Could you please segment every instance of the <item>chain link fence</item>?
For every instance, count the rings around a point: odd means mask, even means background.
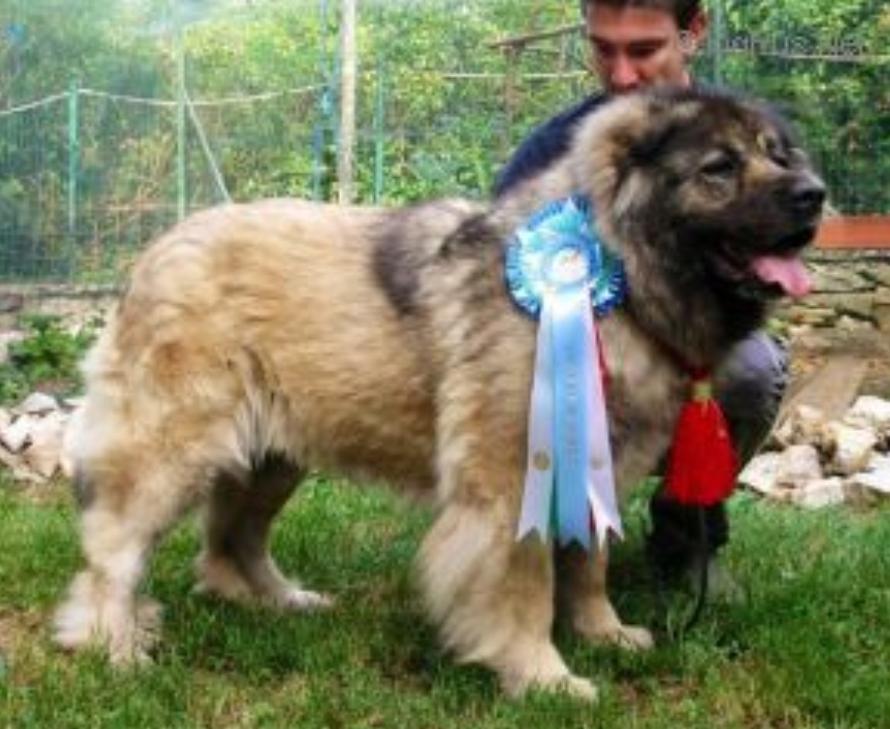
[[[49,76],[39,38],[27,41],[27,23],[0,17],[7,26],[0,92],[0,281],[118,283],[136,251],[151,237],[189,211],[223,202],[289,194],[328,201],[336,198],[336,156],[339,142],[337,20],[334,0],[254,3],[248,13],[242,7],[144,37],[118,30],[103,37],[112,45],[105,54],[129,52],[124,71],[86,74],[66,90],[40,85]],[[577,23],[577,3],[558,0],[519,3],[514,0],[367,0],[361,4],[356,182],[359,202],[398,203],[449,193],[485,197],[501,164],[531,127],[594,90],[596,85],[586,70],[586,43]],[[786,18],[761,3],[712,2],[709,43],[696,60],[697,79],[741,89],[782,105],[795,120],[828,180],[834,205],[845,213],[890,213],[890,94],[886,80],[890,57],[879,41],[890,28],[890,13],[882,3],[850,0],[853,16],[836,18],[833,36],[821,24]]]

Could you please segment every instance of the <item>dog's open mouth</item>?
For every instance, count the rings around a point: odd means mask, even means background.
[[[778,242],[769,252],[755,256],[750,260],[749,270],[761,283],[778,287],[784,295],[794,298],[800,298],[809,293],[812,287],[810,276],[801,258],[801,251],[815,236],[817,226],[807,225],[782,238]]]
[[[730,244],[724,245],[719,252],[714,261],[718,274],[725,279],[739,283],[750,281],[762,295],[784,295],[794,298],[799,298],[809,293],[812,287],[810,276],[801,257],[801,249],[812,240],[816,228],[808,227],[797,231],[781,239],[767,251],[753,255],[743,253]]]
[[[762,283],[779,286],[784,294],[794,298],[799,298],[809,293],[812,287],[811,279],[798,252],[782,255],[773,254],[757,256],[750,261],[750,270]]]

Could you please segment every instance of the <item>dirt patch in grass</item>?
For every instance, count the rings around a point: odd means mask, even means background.
[[[42,612],[35,610],[15,610],[8,608],[0,607],[0,652],[7,657],[12,656],[20,645],[26,642],[33,642],[35,634],[39,633],[44,627],[46,617]]]
[[[7,485],[0,482],[0,488],[5,486],[11,489],[18,500],[37,506],[53,506],[73,502],[72,489],[69,481],[62,476],[57,476],[47,482],[39,484],[19,482],[11,482]]]

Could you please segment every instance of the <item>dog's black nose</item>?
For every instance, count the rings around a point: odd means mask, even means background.
[[[792,189],[792,201],[796,211],[801,214],[809,216],[814,216],[820,212],[826,196],[826,192],[824,184],[816,178],[809,176],[797,182]]]

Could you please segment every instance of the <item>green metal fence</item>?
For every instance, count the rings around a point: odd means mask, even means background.
[[[159,36],[111,36],[130,53],[123,63],[108,63],[104,75],[82,64],[67,88],[42,84],[45,79],[62,80],[68,59],[59,54],[60,71],[37,54],[29,77],[27,47],[16,57],[8,17],[6,48],[0,44],[0,61],[17,70],[5,94],[0,66],[0,281],[116,282],[144,242],[188,211],[226,201],[284,194],[334,200],[338,129],[336,11],[334,0],[306,0],[259,7],[235,23],[225,14]],[[519,3],[515,0],[365,0],[360,18],[360,75],[358,105],[357,186],[360,201],[392,203],[445,194],[485,196],[500,165],[530,127],[594,89],[585,70],[585,41],[576,26],[577,3],[558,0]],[[765,10],[765,3],[712,2],[710,43],[695,63],[698,78],[748,90],[784,105],[797,122],[830,183],[834,205],[848,213],[890,213],[890,98],[886,81],[890,57],[880,43],[882,23],[890,30],[890,14],[880,2],[848,0],[855,16],[838,18],[836,34],[827,36],[821,26]]]

